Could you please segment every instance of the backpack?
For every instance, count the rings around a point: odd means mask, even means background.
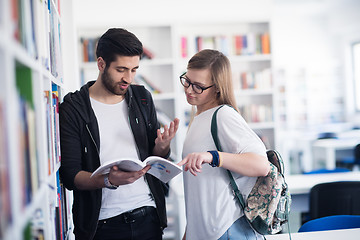
[[[291,201],[291,197],[284,175],[284,163],[279,153],[274,150],[267,150],[267,156],[270,166],[270,170],[268,175],[264,177],[258,177],[256,182],[245,202],[241,193],[238,188],[234,179],[230,171],[228,169],[227,171],[233,191],[233,193],[243,210],[246,218],[254,230],[263,235],[271,234],[275,234],[281,231],[283,226],[289,219]],[[218,151],[221,151],[221,147],[219,141],[217,133],[217,126],[216,115],[218,111],[222,106],[220,106],[213,114],[211,125],[211,133]]]

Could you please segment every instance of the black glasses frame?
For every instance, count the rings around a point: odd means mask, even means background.
[[[204,92],[203,91],[208,89],[214,86],[215,84],[212,85],[207,87],[203,87],[197,84],[195,84],[189,81],[190,80],[186,77],[185,76],[186,72],[179,77],[180,78],[180,82],[185,88],[189,88],[191,85],[193,90],[196,94],[200,94]]]

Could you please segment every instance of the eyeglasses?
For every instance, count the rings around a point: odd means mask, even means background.
[[[180,81],[182,85],[186,88],[190,87],[190,85],[192,86],[192,90],[197,94],[201,94],[203,91],[208,89],[214,86],[215,84],[212,85],[207,87],[203,87],[197,84],[192,83],[186,78],[188,77],[185,77],[186,72],[184,73],[180,76]]]

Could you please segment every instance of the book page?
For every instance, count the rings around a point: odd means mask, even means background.
[[[150,156],[143,162],[137,159],[120,159],[110,161],[102,165],[92,173],[91,177],[98,175],[103,175],[109,173],[111,168],[116,165],[120,170],[125,171],[139,171],[147,165],[151,165],[151,169],[146,173],[148,173],[156,177],[160,180],[166,183],[181,172],[182,172],[182,168],[170,161],[166,159],[156,156]]]
[[[103,175],[109,173],[111,168],[116,165],[118,166],[120,170],[125,171],[138,171],[145,167],[145,163],[144,163],[137,159],[117,159],[108,162],[102,165],[92,173],[91,177],[97,175]]]
[[[182,172],[182,168],[177,165],[169,160],[160,157],[152,156],[150,157],[149,157],[145,160],[146,164],[151,166],[151,169],[147,172],[150,174],[156,177],[160,180],[166,183],[181,172]]]

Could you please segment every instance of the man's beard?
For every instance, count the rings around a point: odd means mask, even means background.
[[[115,82],[108,73],[107,67],[102,74],[101,76],[102,82],[104,86],[107,90],[115,95],[125,95],[125,93],[127,92],[127,88],[126,90],[121,89],[119,85],[121,83],[123,83],[123,81],[119,83],[115,83]]]

